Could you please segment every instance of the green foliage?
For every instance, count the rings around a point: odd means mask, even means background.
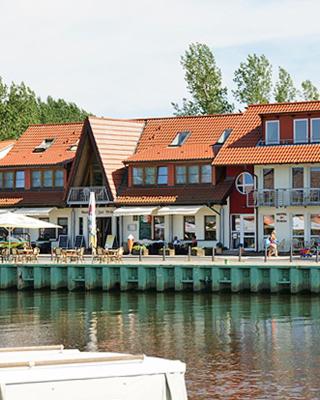
[[[6,86],[0,76],[0,140],[19,137],[26,129],[30,124],[41,123],[77,122],[82,120],[89,114],[83,110],[79,108],[73,103],[69,103],[62,99],[55,100],[49,96],[45,102],[35,96],[37,95],[27,86],[23,82],[20,84],[11,83],[10,87]]]
[[[237,89],[233,91],[235,98],[241,103],[247,104],[268,103],[271,97],[272,81],[272,67],[268,59],[264,55],[258,56],[254,54],[252,55],[248,55],[246,62],[241,62],[239,67],[235,72],[234,81],[237,87]]]
[[[184,98],[181,107],[176,103],[171,103],[175,111],[174,115],[191,115],[208,114],[232,112],[234,106],[228,103],[227,96],[227,88],[222,86],[221,70],[217,67],[213,53],[207,45],[199,43],[192,43],[189,47],[184,56],[181,57],[181,64],[185,71],[185,78],[188,90],[190,92],[192,99],[188,100]]]
[[[296,100],[297,95],[297,91],[295,87],[292,79],[290,74],[283,68],[279,66],[279,71],[278,80],[275,85],[274,92],[274,97],[276,102],[288,102]]]
[[[303,99],[308,101],[315,100],[319,100],[320,97],[318,89],[314,86],[310,80],[306,80],[301,83],[302,91],[302,95]]]

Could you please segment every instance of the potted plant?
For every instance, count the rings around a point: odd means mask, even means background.
[[[149,253],[148,248],[144,245],[137,244],[133,246],[132,250],[132,254],[135,255],[139,255],[140,253],[140,251],[142,251],[142,255],[145,256],[149,255]]]

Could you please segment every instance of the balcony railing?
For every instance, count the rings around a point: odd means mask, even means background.
[[[69,192],[67,202],[69,205],[74,204],[85,205],[89,204],[90,192],[94,192],[95,194],[96,203],[99,204],[105,204],[110,203],[110,201],[106,188],[107,187],[72,187]]]
[[[306,188],[302,189],[272,189],[256,190],[251,192],[247,194],[247,207],[253,207],[270,206],[275,207],[298,206],[313,206],[320,205],[320,188]]]

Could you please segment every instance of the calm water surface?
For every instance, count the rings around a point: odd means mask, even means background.
[[[190,399],[320,399],[320,298],[308,296],[265,295],[195,294],[89,293],[64,293],[0,292],[0,346],[55,344],[63,343],[67,347],[92,348],[96,346],[98,350],[139,353],[183,360],[187,365],[187,386]]]

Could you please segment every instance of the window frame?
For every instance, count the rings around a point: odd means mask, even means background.
[[[53,174],[54,186],[56,188],[63,188],[65,184],[64,179],[64,170],[62,169],[55,169],[57,170],[53,170]],[[57,181],[58,181],[57,177],[57,173],[60,172],[62,173],[62,185],[57,185]]]
[[[276,145],[280,144],[280,121],[278,120],[267,120],[265,123],[265,141],[266,145]],[[270,142],[270,140],[268,140],[268,125],[272,123],[276,123],[277,125],[277,140],[275,141]]]
[[[204,240],[212,241],[216,241],[217,239],[217,219],[216,215],[205,215],[204,218]],[[212,230],[207,230],[207,222],[206,222],[208,218],[214,218],[215,222],[215,228]],[[208,233],[209,235],[210,233],[214,233],[214,237],[208,237]]]
[[[169,169],[167,165],[157,166],[157,174],[156,181],[157,185],[162,186],[168,185],[169,171]],[[166,169],[166,175],[160,175],[159,173],[161,168]],[[166,176],[166,182],[159,182],[159,177],[164,177],[162,176]]]
[[[165,216],[153,216],[153,222],[152,220],[153,225],[152,229],[153,233],[153,240],[165,240]],[[163,228],[158,232],[162,231],[162,238],[157,234],[156,233],[156,226],[161,224],[163,223]],[[162,223],[160,222],[156,223],[156,219],[162,219],[163,221]]]
[[[318,118],[310,118],[310,143],[320,143],[320,136],[318,140],[314,140],[313,137],[313,121],[319,121],[320,123],[320,117],[316,117]],[[320,130],[319,132],[319,137],[320,135]]]
[[[157,168],[153,166],[143,167],[143,179],[144,185],[150,186],[154,186],[156,184],[157,180]],[[153,183],[148,183],[147,180],[147,176],[152,176],[154,179]],[[147,173],[147,169],[150,169],[154,171],[153,175],[148,175]]]
[[[144,185],[144,168],[142,167],[132,167],[132,182],[133,186],[140,186]],[[141,170],[142,174],[142,176],[141,174],[142,179],[141,183],[135,183],[135,170]]]
[[[293,131],[294,135],[293,136],[294,140],[294,144],[305,144],[309,142],[309,127],[308,118],[298,118],[293,120]],[[304,141],[297,141],[296,138],[296,123],[298,122],[302,122],[302,121],[306,122],[306,140]]]
[[[175,165],[175,184],[178,185],[186,185],[188,182],[188,170],[187,165]],[[177,169],[180,168],[184,168],[185,171],[184,175],[185,179],[184,182],[178,182],[177,179]]]
[[[208,184],[212,183],[212,165],[210,164],[204,164],[200,165],[200,182],[204,184]],[[205,167],[209,167],[210,169],[210,180],[208,181],[203,181],[203,176],[207,176],[204,174],[203,173],[203,168]]]
[[[251,192],[255,189],[255,182],[254,175],[248,171],[244,171],[240,173],[239,173],[237,177],[236,176],[235,184],[236,190],[242,195],[246,195]],[[242,186],[244,189],[243,191],[239,189],[239,182],[240,177],[246,175],[244,174],[250,175],[252,178],[252,185],[250,184],[245,183],[245,179],[244,181],[240,186]],[[249,187],[252,186],[252,190],[247,192],[245,189],[247,187]]]
[[[200,165],[195,164],[191,164],[189,165],[188,166],[187,170],[188,180],[188,184],[194,185],[195,184],[199,184],[201,182]],[[190,176],[193,174],[190,174],[190,169],[194,167],[197,168],[197,173],[198,181],[196,182],[191,182],[190,180]]]
[[[61,227],[63,228],[56,228],[58,229],[58,233],[57,237],[61,236],[59,235],[64,235],[68,236],[69,232],[69,218],[67,217],[58,217],[57,220],[57,225],[63,226]],[[67,222],[67,224],[65,225],[61,223],[61,220],[66,220]],[[64,228],[66,227],[66,232],[64,232]]]
[[[195,215],[184,215],[183,218],[183,234],[184,240],[188,240],[190,241],[194,238],[190,237],[192,238],[187,237],[187,233],[188,235],[193,232],[194,236],[196,236],[196,224]],[[195,230],[191,232],[186,232],[186,219],[188,218],[193,218],[194,220],[194,224]]]

